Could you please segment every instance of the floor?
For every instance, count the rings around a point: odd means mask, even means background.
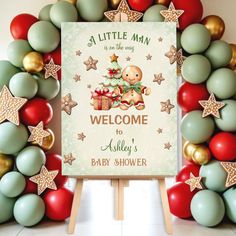
[[[156,181],[130,181],[130,186],[125,189],[125,218],[123,222],[113,220],[114,210],[113,206],[114,202],[113,190],[110,185],[110,181],[86,181],[84,185],[80,210],[74,235],[85,236],[163,236],[167,235],[165,232],[162,211],[160,208],[160,199]],[[68,222],[60,222],[58,223],[45,221],[32,228],[25,228],[13,222],[0,225],[0,236],[48,236],[62,236],[67,235],[66,230]],[[181,220],[173,217],[174,231],[173,235],[180,236],[212,236],[210,235],[219,236],[231,236],[236,235],[236,225],[225,222],[215,228],[208,228],[198,225],[195,221],[187,220]],[[169,186],[173,183],[174,179],[167,179],[167,186]],[[74,185],[74,181],[70,182],[68,187],[73,189]],[[151,194],[150,193],[150,189],[152,189]]]

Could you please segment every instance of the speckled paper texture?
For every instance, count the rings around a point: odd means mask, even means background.
[[[177,105],[176,101],[177,89],[176,62],[171,64],[169,59],[165,54],[170,51],[171,46],[176,47],[176,25],[172,23],[102,23],[62,23],[62,89],[61,94],[62,98],[70,94],[72,99],[77,105],[70,107],[71,113],[62,111],[62,143],[63,171],[64,175],[85,177],[90,176],[98,177],[137,176],[143,177],[156,176],[171,176],[176,174],[178,161],[177,128]],[[118,107],[107,110],[95,110],[91,96],[97,87],[102,89],[101,85],[105,79],[104,77],[107,73],[107,68],[111,67],[111,61],[110,57],[114,54],[118,56],[117,60],[122,72],[131,65],[141,68],[142,74],[141,86],[145,86],[142,95],[145,106],[144,110],[138,110],[132,101],[128,110],[123,110]],[[156,76],[160,74],[165,79],[159,83],[154,81]],[[169,112],[162,105],[169,100],[171,107]],[[95,61],[87,67],[85,63],[90,57]],[[72,155],[73,159],[69,164],[65,159]],[[123,94],[121,86],[117,86],[122,98]],[[92,119],[97,119],[104,122],[92,123]],[[148,88],[151,95],[144,95]],[[134,92],[130,86],[129,91]],[[89,69],[92,65],[96,67]]]

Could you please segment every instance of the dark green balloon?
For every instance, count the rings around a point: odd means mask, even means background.
[[[53,24],[59,28],[61,28],[61,23],[64,22],[74,22],[78,21],[78,13],[76,8],[75,7],[75,6],[68,2],[64,1],[59,1],[52,6],[50,12],[50,17]]]
[[[53,4],[49,4],[45,6],[40,10],[39,15],[39,20],[44,21],[51,21],[50,16],[50,10]]]
[[[1,211],[0,216],[0,224],[5,222],[9,220],[13,217],[13,210],[16,199],[17,198],[9,198],[4,195],[0,192],[0,213]]]
[[[0,63],[0,91],[5,84],[8,88],[9,82],[12,76],[21,71],[20,69],[12,65],[9,61],[3,60],[1,60]]]
[[[27,54],[33,50],[28,42],[29,41],[23,40],[16,40],[12,42],[11,42],[8,47],[7,49],[7,53],[9,61],[15,66],[20,68],[23,67],[23,59],[25,56]]]
[[[160,11],[165,10],[167,10],[167,7],[164,6],[159,4],[157,4],[152,6],[146,10],[143,16],[143,22],[162,22],[164,21],[164,17],[160,14]]]

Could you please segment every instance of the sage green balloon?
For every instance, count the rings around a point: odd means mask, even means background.
[[[207,58],[201,55],[192,55],[188,57],[187,57],[182,66],[182,74],[184,79],[189,82],[193,84],[198,84],[203,82],[206,81],[209,76],[211,72],[211,64]]]
[[[220,195],[210,190],[203,190],[198,192],[194,195],[194,196],[191,202],[191,212],[193,217],[197,222],[199,224],[208,227],[212,227],[217,225],[223,220],[225,212],[225,208],[224,203]]]
[[[230,69],[226,68],[220,68],[222,69],[218,69],[212,73],[207,82],[207,88],[210,93],[214,93],[219,99],[226,99],[232,97],[236,92],[236,73]]]
[[[25,148],[19,153],[18,154],[16,158],[16,166],[19,171],[23,174],[27,176],[32,176],[38,173],[39,173],[40,169],[41,169],[42,165],[44,165],[46,161],[46,157],[45,154],[41,148],[34,146],[29,146]]]
[[[184,138],[192,143],[197,144],[202,143],[208,140],[212,135],[214,131],[214,122],[212,118],[211,117],[207,117],[203,118],[202,115],[202,111],[201,111],[195,110],[197,111],[192,111],[186,114],[183,118],[181,122],[181,129],[182,135]]]
[[[44,202],[41,197],[35,194],[26,194],[21,197],[16,201],[14,207],[14,211],[13,209],[15,219],[20,225],[25,226],[31,226],[35,225],[41,221],[44,216],[45,210],[45,206]]]
[[[16,74],[11,78],[9,85],[10,90],[13,95],[17,97],[23,97],[28,99],[33,98],[36,94],[38,90],[38,85],[34,78],[30,73],[25,72],[21,72]]]
[[[223,199],[225,204],[226,212],[227,217],[234,223],[236,223],[236,191],[235,187],[233,187],[227,190],[227,191],[223,193]]]
[[[210,46],[205,53],[205,56],[211,61],[212,67],[216,69],[217,68],[223,67],[228,65],[232,57],[232,50],[230,45],[224,41],[222,40],[215,40],[217,41],[213,41]]]
[[[225,184],[227,176],[227,174],[221,165],[220,162],[214,160],[205,165],[202,165],[200,169],[200,176],[202,177],[202,181],[205,187],[213,191],[220,192],[222,192],[226,190]]]
[[[3,60],[1,60],[0,63],[0,91],[5,84],[8,88],[9,82],[12,76],[21,71],[20,69],[12,65],[9,61]]]
[[[21,173],[14,171],[12,171],[7,173],[1,178],[0,183],[0,192],[6,196],[7,197],[15,197],[19,195],[24,191],[26,184],[26,182],[24,177]]]
[[[160,11],[165,10],[167,10],[167,7],[164,6],[159,4],[157,4],[152,6],[146,10],[143,16],[143,21],[146,22],[162,22],[164,21],[164,17],[160,14]]]
[[[40,74],[36,75],[34,77],[38,84],[38,89],[37,96],[44,98],[48,100],[50,100],[56,97],[58,94],[60,90],[60,85],[59,81],[54,79],[55,78],[50,77],[47,79],[44,78],[44,75]]]
[[[222,102],[226,105],[220,110],[221,118],[219,119],[215,118],[215,122],[217,127],[223,131],[230,132],[236,132],[236,101],[234,100],[223,100]]]
[[[181,39],[181,44],[185,51],[191,54],[195,54],[204,52],[208,47],[209,46],[211,41],[211,37],[210,33],[206,27],[204,25],[200,24],[193,24],[189,26],[182,32]]]
[[[78,13],[76,7],[70,3],[65,1],[59,1],[52,6],[50,12],[50,18],[53,24],[59,28],[61,28],[61,23],[64,22],[74,22],[78,21]]]
[[[10,122],[3,122],[5,123],[0,124],[0,153],[7,154],[14,154],[18,152],[27,144],[28,136],[28,132],[25,126],[21,124],[18,126]]]
[[[13,217],[13,210],[16,199],[17,198],[9,198],[4,195],[0,192],[0,213],[1,211],[0,218],[0,224],[5,222],[9,220]]]
[[[78,0],[76,4],[77,9],[81,18],[87,21],[93,22],[94,21],[99,21],[103,19],[104,13],[108,9],[108,5],[107,0]]]
[[[32,49],[28,41],[24,40],[15,40],[10,43],[7,49],[7,52],[8,58],[11,63],[12,64],[17,67],[23,67],[23,59],[25,56],[27,54],[32,51]]]
[[[39,17],[38,17],[40,21],[51,21],[50,16],[50,10],[53,4],[49,4],[45,6],[40,10],[39,15]]]
[[[28,39],[30,44],[34,50],[44,53],[48,53],[55,50],[58,46],[60,42],[60,34],[58,30],[51,22],[45,21],[39,21],[37,22],[31,26],[28,32]]]

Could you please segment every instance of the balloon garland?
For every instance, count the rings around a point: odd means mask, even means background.
[[[221,40],[225,29],[224,21],[218,16],[211,15],[202,19],[203,7],[200,0],[154,0],[63,0],[47,5],[40,10],[38,17],[27,14],[19,14],[11,21],[10,30],[14,40],[7,48],[8,61],[0,61],[0,211],[0,224],[14,218],[22,226],[32,226],[40,222],[44,216],[54,220],[64,220],[69,216],[73,197],[73,193],[63,187],[68,178],[61,175],[61,166],[62,158],[56,154],[48,154],[53,145],[55,139],[53,131],[46,127],[52,121],[53,111],[49,101],[56,97],[60,89],[61,67],[60,28],[62,22],[91,21],[135,21],[139,20],[160,22],[167,21],[174,21],[178,27],[177,40],[177,48],[173,48],[174,55],[171,60],[177,63],[180,74],[185,81],[180,88],[178,94],[178,101],[179,105],[185,113],[181,123],[181,129],[185,142],[183,146],[183,157],[190,163],[184,166],[176,178],[177,183],[168,190],[168,194],[171,212],[178,217],[183,218],[193,217],[198,223],[207,226],[214,226],[220,223],[226,213],[231,222],[236,222],[236,206],[235,202],[236,192],[233,187],[236,183],[235,161],[236,157],[236,138],[234,133],[236,129],[236,76],[234,72],[236,68],[236,45],[227,43]],[[184,61],[183,54],[187,56]]]

